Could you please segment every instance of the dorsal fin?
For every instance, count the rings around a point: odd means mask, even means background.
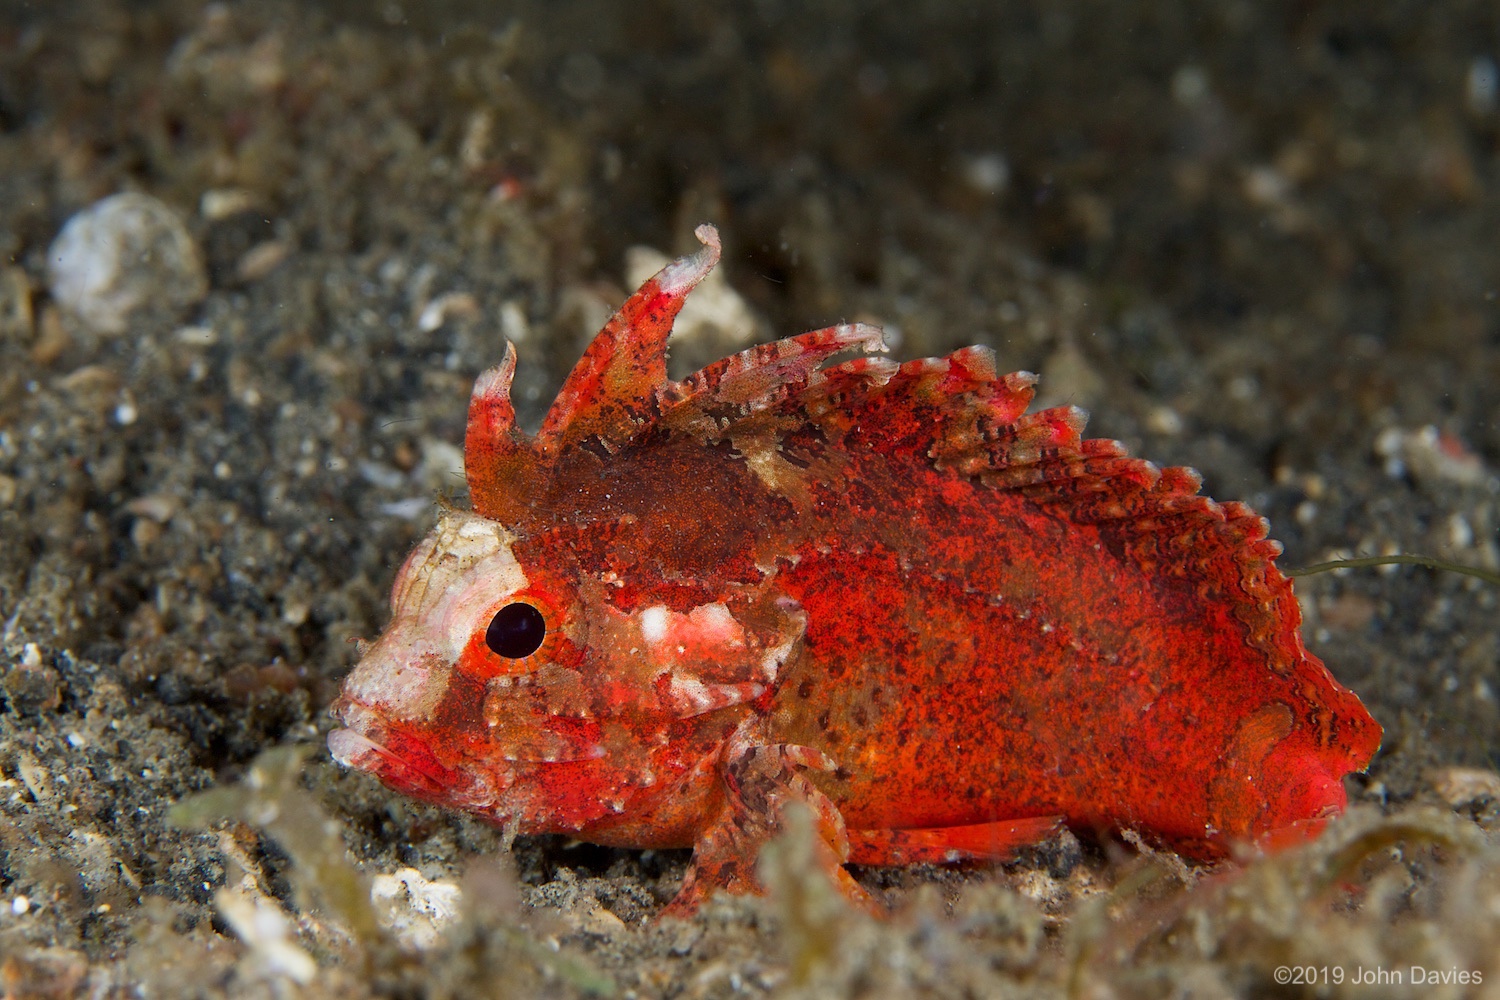
[[[525,516],[530,504],[542,495],[549,471],[561,453],[592,442],[612,452],[656,420],[660,394],[671,385],[666,374],[666,341],[688,292],[707,275],[719,260],[721,250],[717,231],[712,225],[700,225],[694,232],[703,245],[695,254],[674,261],[646,282],[627,300],[590,344],[565,381],[534,440],[517,428],[510,390],[516,365],[515,347],[507,342],[504,360],[478,377],[471,396],[465,442],[465,469],[474,511],[514,526]]]
[[[720,428],[740,418],[771,408],[781,401],[798,393],[817,377],[818,368],[833,355],[856,348],[869,352],[887,351],[880,328],[856,322],[834,326],[755,346],[723,359],[677,382],[669,383],[657,394],[661,425],[678,432],[697,428],[714,437]]]
[[[536,493],[542,474],[533,443],[517,428],[510,390],[516,366],[516,349],[507,341],[505,356],[500,364],[485,371],[476,381],[469,403],[464,456],[466,477],[474,512],[513,525],[528,498]]]
[[[1164,564],[1170,560],[1212,562],[1219,571],[1234,566],[1237,582],[1264,619],[1250,629],[1267,644],[1274,668],[1286,669],[1304,654],[1295,627],[1285,628],[1288,615],[1301,620],[1287,581],[1273,566],[1281,546],[1266,540],[1267,522],[1239,503],[1220,504],[1197,493],[1202,480],[1194,470],[1178,467],[1162,469],[1148,461],[1130,456],[1117,440],[1082,438],[1088,414],[1073,405],[1028,412],[1037,378],[1027,371],[996,376],[992,352],[982,347],[968,347],[942,358],[917,359],[894,367],[860,359],[829,367],[803,397],[782,404],[815,414],[851,448],[866,447],[896,456],[921,456],[935,467],[977,479],[997,490],[1017,492],[1037,504],[1051,506],[1073,523],[1106,526],[1146,572],[1176,572]]]
[[[1300,611],[1290,583],[1274,565],[1282,546],[1267,538],[1268,522],[1241,503],[1218,503],[1198,493],[1202,479],[1188,467],[1163,468],[1129,455],[1118,441],[1082,438],[1087,413],[1067,405],[1028,413],[1037,377],[1025,372],[997,376],[991,351],[971,346],[942,358],[917,359],[897,366],[878,358],[858,358],[816,371],[752,418],[764,425],[770,416],[788,427],[813,422],[842,449],[885,453],[895,461],[917,461],[979,480],[995,490],[1018,494],[1074,524],[1089,527],[1146,578],[1187,579],[1210,604],[1226,608],[1240,624],[1245,643],[1264,654],[1269,669],[1283,677],[1318,678],[1319,696],[1309,695],[1316,738],[1325,753],[1365,764],[1378,744],[1379,730],[1363,711],[1349,707],[1355,696],[1338,686],[1300,641]],[[735,425],[721,422],[719,436],[734,440]]]
[[[614,452],[656,417],[657,393],[668,384],[665,347],[673,324],[688,292],[705,277],[718,262],[721,250],[717,229],[705,223],[694,231],[703,246],[693,255],[674,261],[640,287],[603,328],[568,376],[544,422],[536,442],[546,456],[595,441],[608,451]]]

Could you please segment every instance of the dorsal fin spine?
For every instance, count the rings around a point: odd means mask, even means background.
[[[702,246],[696,253],[672,262],[645,283],[620,308],[590,344],[565,381],[537,436],[537,447],[543,455],[554,456],[561,451],[596,439],[608,452],[617,449],[657,417],[656,395],[667,385],[666,342],[687,294],[706,277],[720,259],[721,247],[716,228],[705,223],[694,231]]]
[[[470,399],[464,449],[465,471],[473,509],[479,514],[510,524],[517,523],[527,503],[536,495],[541,485],[542,471],[533,443],[516,425],[515,412],[510,393],[517,358],[514,345],[507,342],[505,355],[500,364],[487,370],[477,379]]]

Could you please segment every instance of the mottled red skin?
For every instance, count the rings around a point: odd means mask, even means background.
[[[1065,823],[1088,832],[1133,828],[1196,858],[1222,857],[1236,844],[1280,845],[1313,834],[1346,804],[1341,778],[1365,767],[1379,744],[1380,726],[1301,644],[1298,607],[1258,515],[1197,496],[1197,475],[1128,458],[1116,442],[1081,439],[1082,412],[1067,407],[1026,415],[1033,376],[996,376],[989,352],[975,348],[899,366],[865,358],[819,369],[837,349],[876,347],[869,329],[837,327],[755,349],[675,384],[665,378],[664,341],[684,295],[717,258],[717,235],[699,230],[709,247],[646,283],[588,349],[535,440],[515,429],[507,391],[515,356],[482,379],[471,402],[467,460],[474,514],[506,527],[526,588],[502,591],[476,613],[472,637],[419,716],[388,712],[375,694],[401,653],[388,647],[334,709],[368,742],[336,735],[336,753],[401,791],[534,832],[566,832],[604,845],[695,848],[694,867],[672,912],[688,912],[709,889],[755,890],[754,857],[794,800],[812,807],[826,843],[825,865],[852,896],[860,893],[839,865],[1001,856]],[[523,599],[548,620],[544,647],[521,661],[488,650],[483,631],[494,610]],[[416,556],[392,600],[415,623],[424,613],[402,589],[427,572]]]

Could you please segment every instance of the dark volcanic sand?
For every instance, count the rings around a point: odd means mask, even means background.
[[[325,708],[356,656],[349,638],[377,633],[392,572],[433,518],[432,498],[462,493],[455,469],[470,384],[520,330],[522,418],[536,421],[596,326],[624,296],[627,247],[687,250],[698,221],[721,226],[728,281],[776,335],[862,318],[899,333],[901,358],[988,343],[1004,368],[1041,371],[1043,400],[1087,406],[1092,430],[1160,463],[1194,465],[1215,498],[1246,500],[1270,517],[1290,567],[1345,553],[1419,552],[1496,568],[1500,455],[1500,10],[1491,3],[1056,3],[899,5],[657,2],[629,5],[362,4],[24,3],[0,2],[0,986],[14,996],[498,995],[1127,996],[1262,994],[1281,965],[1314,966],[1332,995],[1376,996],[1356,972],[1401,971],[1388,996],[1500,995],[1500,813],[1497,590],[1472,578],[1408,567],[1300,580],[1310,646],[1386,727],[1385,748],[1349,791],[1357,809],[1315,849],[1238,869],[1187,869],[1177,859],[1061,839],[1001,868],[861,873],[899,914],[881,926],[833,909],[813,890],[716,905],[691,925],[645,922],[674,891],[686,858],[522,839],[506,873],[497,831],[393,796],[327,760]],[[142,191],[176,210],[206,261],[208,294],[183,311],[155,302],[104,333],[64,312],[47,289],[47,249],[71,215],[119,191]],[[337,928],[338,836],[367,877],[406,868],[464,889],[466,921],[434,943]],[[250,796],[242,783],[259,753],[282,743],[309,747],[302,785]],[[212,807],[247,818],[194,831],[167,822],[170,804],[209,787],[232,788]],[[312,866],[292,827],[320,811],[342,824]],[[1413,985],[1413,968],[1480,974],[1482,985]],[[289,929],[236,933],[257,904]],[[790,849],[773,866],[788,885],[804,871]],[[678,351],[708,361],[711,342]]]

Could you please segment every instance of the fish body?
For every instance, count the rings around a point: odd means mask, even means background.
[[[391,622],[344,683],[329,744],[335,758],[417,798],[471,812],[522,833],[562,833],[609,846],[695,849],[687,880],[668,912],[687,913],[711,890],[756,891],[755,858],[794,802],[813,810],[825,868],[852,898],[863,894],[842,866],[1002,857],[1066,824],[1091,833],[1133,829],[1196,858],[1222,857],[1236,844],[1278,845],[1310,836],[1346,805],[1342,777],[1367,766],[1382,733],[1362,704],[1301,644],[1299,610],[1264,520],[1244,506],[1199,497],[1197,474],[1128,457],[1118,442],[1083,439],[1084,413],[1070,406],[1027,413],[1035,376],[999,373],[985,348],[899,364],[868,355],[832,364],[838,353],[883,351],[878,329],[845,324],[752,348],[675,383],[665,373],[665,342],[685,296],[719,259],[718,233],[700,226],[701,251],[670,265],[632,296],[584,353],[535,437],[517,429],[509,396],[515,353],[479,378],[470,402],[465,461],[473,510],[448,509],[396,576]]]

